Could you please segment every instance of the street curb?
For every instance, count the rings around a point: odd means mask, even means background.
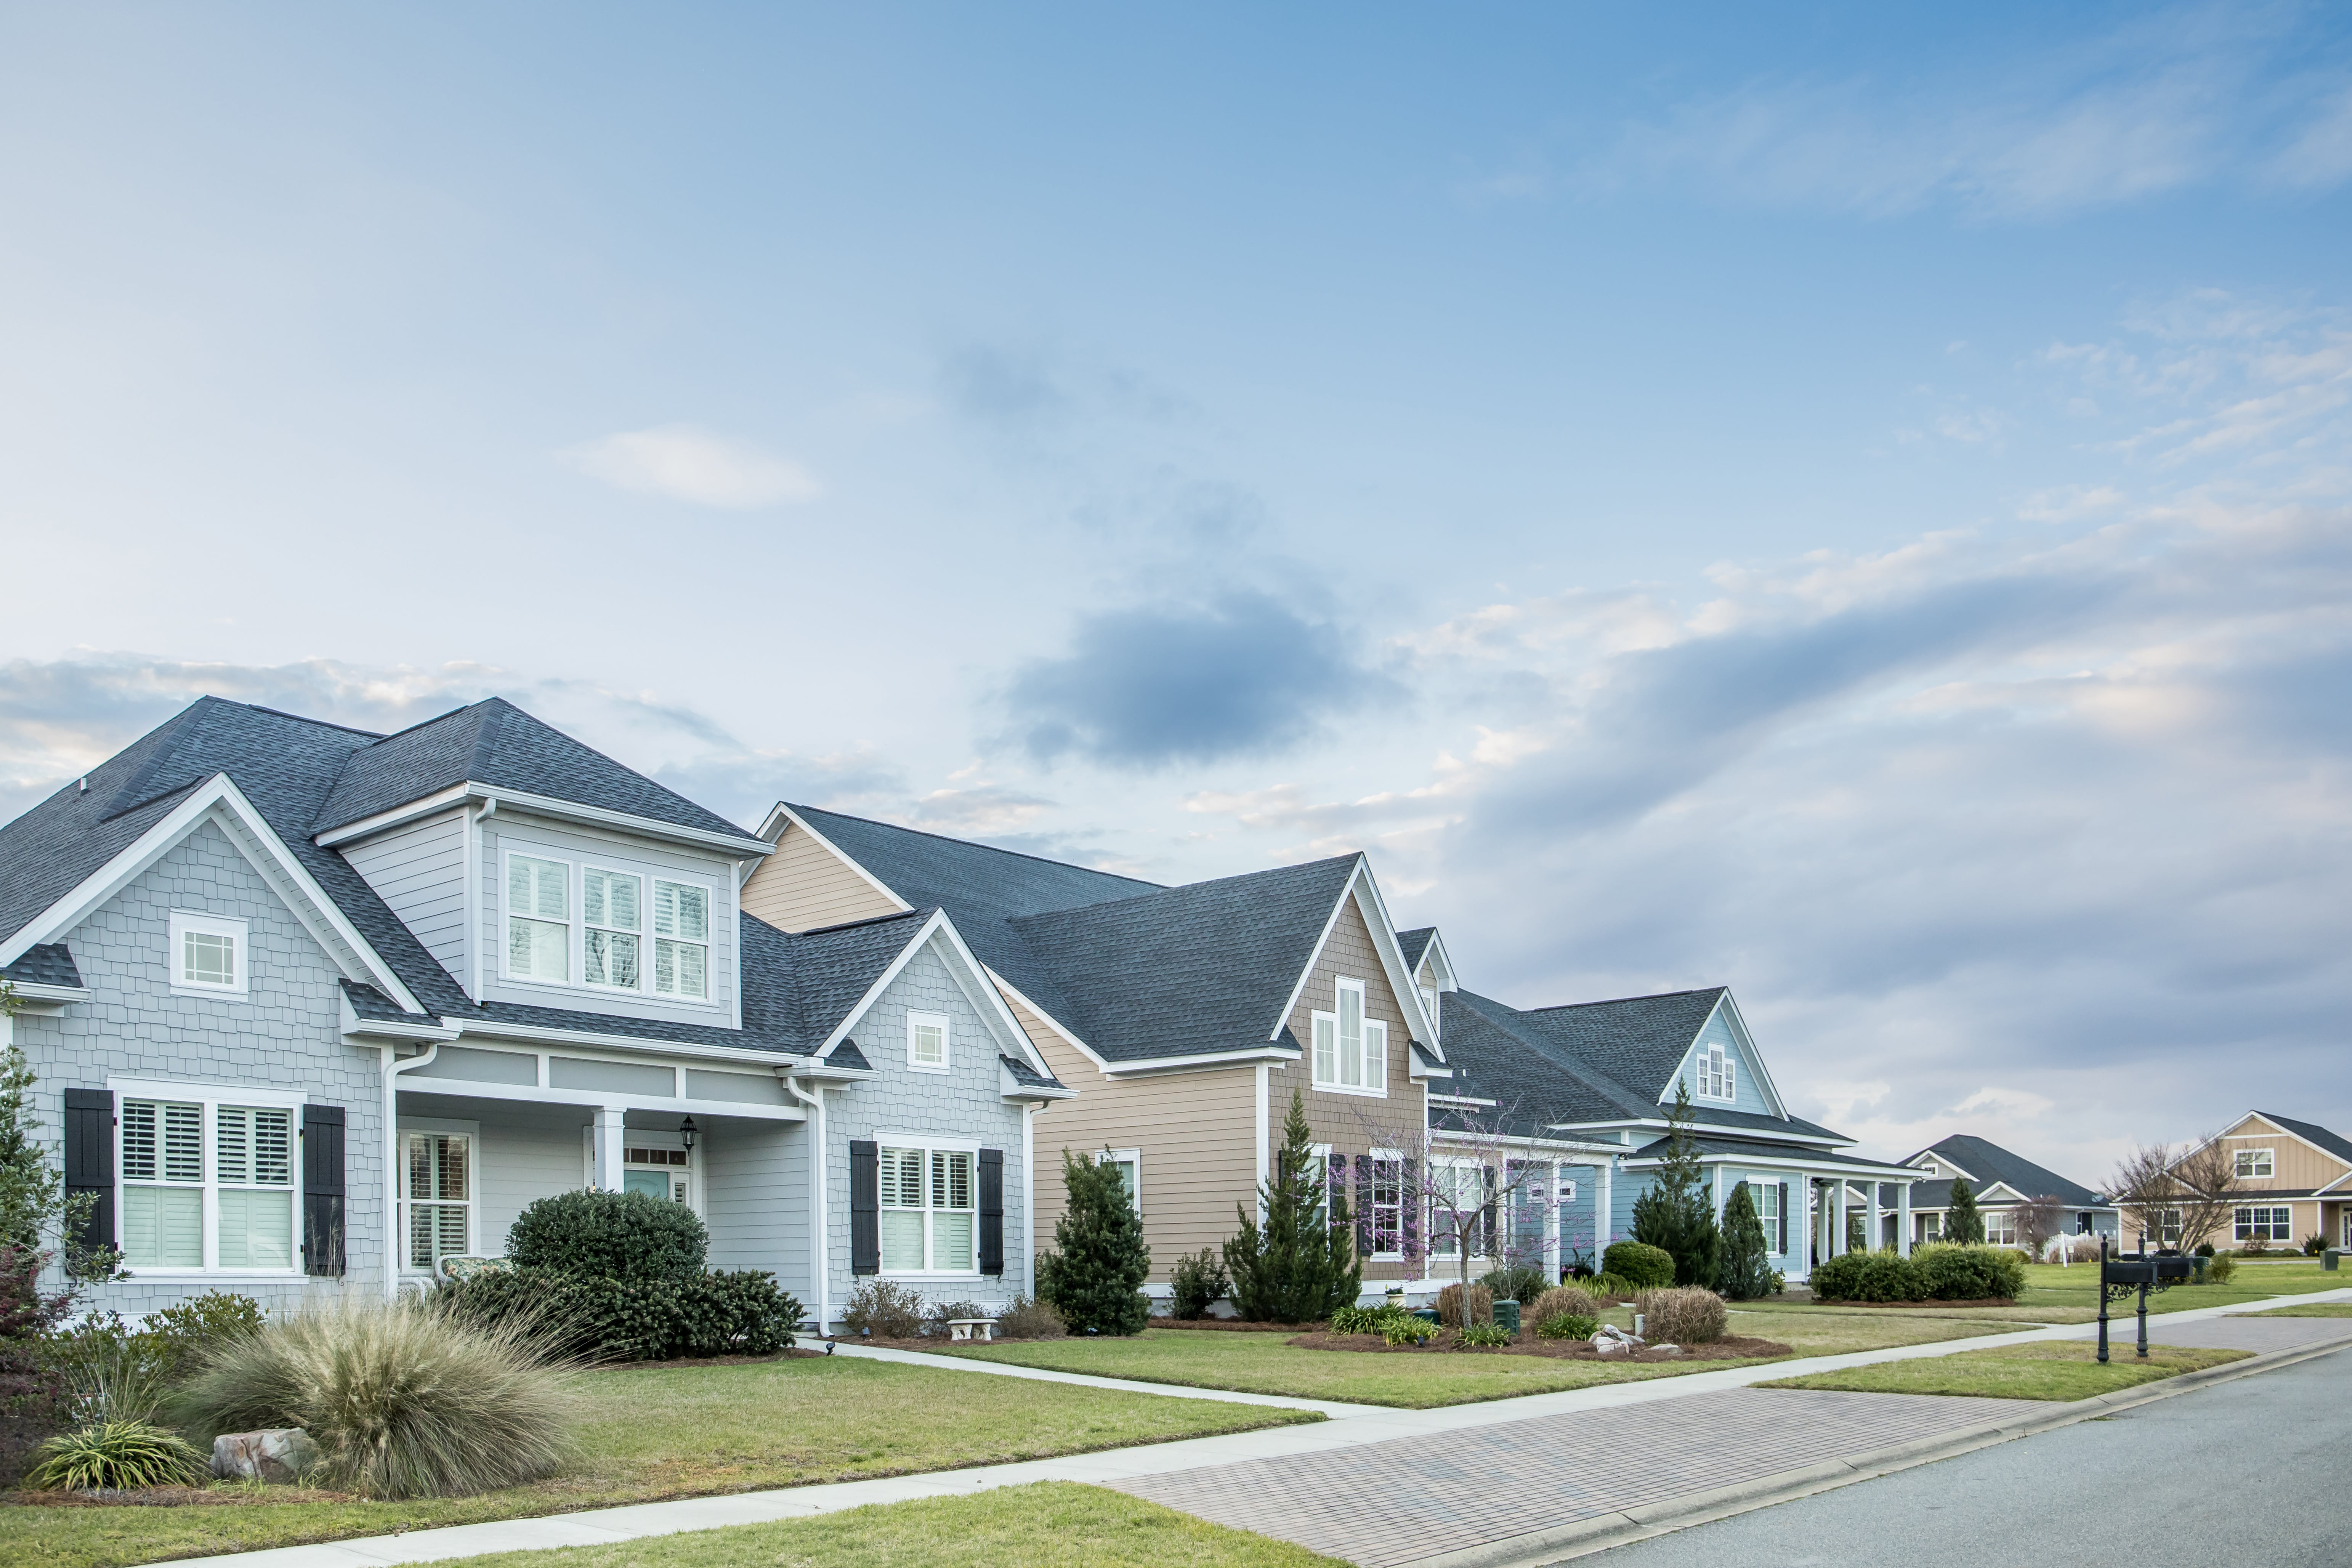
[[[1608,1513],[1571,1524],[1399,1563],[1394,1568],[1538,1568],[1874,1479],[2231,1381],[2352,1348],[2351,1337],[2269,1352],[2120,1391],[1824,1461],[1748,1481]]]

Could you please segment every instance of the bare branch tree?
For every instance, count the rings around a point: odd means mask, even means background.
[[[2012,1220],[2020,1245],[2032,1260],[2039,1261],[2047,1244],[2061,1234],[2064,1220],[2064,1210],[2061,1200],[2053,1194],[2044,1194],[2025,1199],[2012,1209]]]
[[[1472,1261],[1541,1263],[1547,1250],[1542,1243],[1518,1245],[1517,1232],[1532,1221],[1538,1237],[1552,1231],[1567,1186],[1556,1178],[1556,1165],[1574,1163],[1574,1156],[1544,1151],[1510,1128],[1530,1122],[1514,1108],[1448,1108],[1426,1120],[1391,1121],[1358,1108],[1354,1116],[1370,1150],[1370,1188],[1360,1179],[1354,1205],[1360,1226],[1371,1241],[1364,1253],[1399,1254],[1417,1274],[1429,1260],[1451,1261],[1462,1283],[1470,1284]]]
[[[2242,1194],[2232,1152],[2221,1142],[2219,1131],[2187,1149],[2171,1166],[2179,1217],[2179,1247],[2189,1251],[2221,1234],[2232,1221],[2235,1203]]]

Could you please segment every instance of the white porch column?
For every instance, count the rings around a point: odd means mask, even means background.
[[[1713,1199],[1715,1216],[1719,1226],[1723,1216],[1727,1197],[1725,1184],[1725,1166],[1718,1164],[1714,1168],[1713,1180]]]
[[[1881,1184],[1874,1177],[1870,1182],[1869,1228],[1867,1234],[1868,1250],[1875,1250],[1885,1245],[1884,1231],[1884,1210],[1881,1199]]]
[[[1610,1234],[1612,1179],[1614,1156],[1609,1156],[1598,1164],[1595,1189],[1595,1214],[1593,1266],[1597,1274],[1601,1270],[1601,1257],[1612,1238]]]
[[[1843,1256],[1847,1249],[1848,1180],[1842,1173],[1834,1180],[1834,1213],[1832,1218],[1832,1245],[1828,1250],[1828,1257]]]
[[[1907,1181],[1898,1184],[1898,1253],[1906,1258],[1911,1255],[1913,1225],[1911,1206],[1911,1184]]]
[[[1544,1228],[1544,1253],[1547,1281],[1554,1284],[1559,1280],[1561,1262],[1559,1234],[1559,1217],[1564,1209],[1559,1198],[1564,1166],[1555,1161],[1550,1167],[1550,1190],[1547,1196]]]
[[[625,1109],[606,1105],[598,1109],[595,1115],[593,1140],[594,1185],[600,1190],[619,1191],[623,1185]]]

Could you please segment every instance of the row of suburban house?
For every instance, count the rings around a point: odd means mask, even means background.
[[[1438,931],[1398,929],[1361,854],[1174,888],[791,804],[751,833],[496,699],[388,736],[206,698],[0,830],[0,971],[19,1005],[7,1026],[38,1078],[38,1110],[73,1190],[93,1199],[87,1239],[120,1246],[129,1272],[93,1304],[135,1313],[199,1289],[229,1287],[277,1303],[333,1280],[389,1290],[433,1278],[449,1258],[495,1255],[526,1204],[585,1184],[687,1203],[707,1222],[712,1267],[767,1268],[829,1325],[866,1278],[993,1307],[1026,1289],[1059,1210],[1063,1149],[1116,1162],[1144,1218],[1160,1292],[1175,1258],[1224,1240],[1268,1173],[1293,1091],[1301,1092],[1326,1178],[1357,1215],[1369,1293],[1455,1274],[1427,1205],[1435,1173],[1477,1186],[1494,1163],[1542,1176],[1513,1186],[1472,1247],[1561,1268],[1622,1235],[1659,1161],[1677,1089],[1687,1090],[1712,1194],[1748,1182],[1789,1279],[1856,1242],[1901,1247],[1937,1236],[1954,1177],[1970,1180],[1999,1237],[2014,1205],[2058,1196],[2074,1231],[2116,1233],[2116,1211],[2090,1191],[1972,1137],[1885,1163],[1789,1110],[1727,989],[1522,1010],[1462,988]],[[2276,1183],[2238,1239],[2346,1227],[2352,1144],[2273,1116],[2237,1128],[2251,1184]]]

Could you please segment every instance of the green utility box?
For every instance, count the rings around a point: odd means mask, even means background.
[[[1514,1335],[1517,1334],[1520,1329],[1521,1305],[1517,1300],[1505,1299],[1496,1300],[1494,1304],[1495,1320],[1496,1324]]]

